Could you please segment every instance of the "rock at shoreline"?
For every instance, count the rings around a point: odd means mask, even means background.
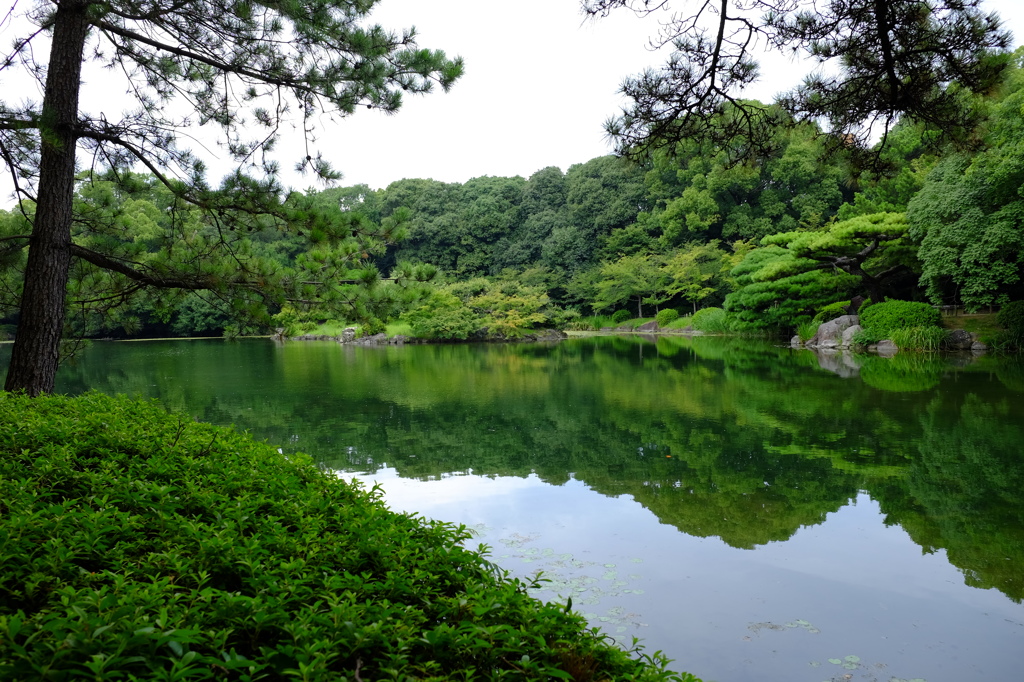
[[[863,329],[858,323],[849,327],[842,332],[841,341],[841,348],[850,348],[853,344],[852,338]]]
[[[843,315],[820,325],[814,337],[807,341],[805,345],[809,348],[833,348],[848,347],[848,342],[844,347],[844,332],[851,327],[859,324],[859,317],[855,315]]]

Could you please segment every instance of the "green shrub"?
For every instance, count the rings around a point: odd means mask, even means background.
[[[343,481],[300,456],[291,458],[238,432],[166,413],[155,403],[103,396],[28,398],[0,392],[0,680],[207,680],[480,679],[695,680],[667,672],[659,654],[632,659],[562,605],[540,602],[527,595],[528,588],[461,544],[471,536],[465,528],[389,511],[376,493]],[[568,674],[585,669],[586,678]]]
[[[722,333],[730,331],[730,327],[727,314],[723,309],[715,307],[708,307],[697,311],[692,317],[689,324],[696,330],[712,333]]]
[[[847,314],[847,309],[850,305],[850,300],[832,303],[819,309],[812,321],[817,325],[829,321]]]
[[[616,311],[611,315],[611,320],[614,325],[620,325],[622,324],[631,318],[631,313],[627,310],[621,309]]]
[[[362,336],[371,336],[382,333],[386,333],[387,327],[384,322],[377,318],[370,318],[360,324],[360,331]]]
[[[562,329],[572,328],[582,319],[582,315],[577,309],[571,308],[554,308],[551,313],[549,318],[550,322],[555,328]]]
[[[283,336],[290,337],[297,336],[308,333],[317,326],[315,323],[308,319],[308,315],[290,306],[284,306],[281,311],[271,317],[271,321],[275,328],[284,328]]]
[[[925,303],[896,300],[889,300],[869,306],[865,311],[862,307],[860,314],[860,325],[880,339],[888,338],[894,330],[903,328],[920,327],[924,328],[940,326],[941,316],[937,309]]]
[[[437,291],[432,293],[426,302],[417,309],[407,312],[402,319],[409,324],[414,335],[419,338],[428,339],[465,340],[481,328],[483,320],[460,299],[447,291]]]
[[[680,316],[677,310],[669,308],[658,311],[655,319],[660,327],[664,327],[677,320]]]
[[[1016,301],[1005,304],[997,314],[996,319],[999,325],[1003,327],[1008,341],[1016,346],[1020,346],[1024,345],[1024,301]]]

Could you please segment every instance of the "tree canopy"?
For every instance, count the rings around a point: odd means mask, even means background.
[[[927,177],[921,189],[909,203],[907,211],[913,235],[920,243],[920,253],[923,264],[922,280],[933,303],[942,304],[959,301],[971,309],[1024,298],[1024,196],[1020,193],[1024,182],[1024,121],[1021,114],[1024,103],[1024,72],[1018,68],[1011,70],[998,100],[992,104],[986,131],[986,148],[974,155],[952,154],[943,159]],[[1024,52],[1018,52],[1017,61],[1024,59]]]
[[[979,119],[969,93],[985,92],[999,80],[1011,39],[994,14],[982,12],[979,0],[890,0],[884,3],[871,0],[698,0],[665,22],[654,46],[672,48],[666,65],[627,79],[620,90],[631,103],[606,125],[622,152],[694,139],[729,145],[739,158],[771,148],[774,127],[782,120],[779,109],[741,99],[740,91],[760,77],[755,51],[759,46],[812,59],[822,67],[778,101],[784,111],[800,120],[823,121],[833,150],[850,150],[859,162],[874,165],[881,159],[872,140],[881,133],[883,148],[889,131],[902,117],[925,123],[952,139],[966,139]],[[645,14],[670,6],[669,0],[582,0],[585,13],[603,17],[619,7]]]

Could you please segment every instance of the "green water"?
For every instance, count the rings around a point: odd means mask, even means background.
[[[707,681],[950,680],[1010,681],[1024,678],[1024,372],[1020,359],[898,355],[893,359],[832,357],[730,339],[590,338],[553,345],[428,346],[353,348],[326,342],[176,341],[95,344],[60,373],[59,389],[70,394],[90,389],[155,397],[202,420],[236,425],[287,450],[307,451],[343,473],[382,486],[391,507],[470,525],[498,562],[519,576],[542,570],[550,580],[541,596],[566,601],[606,632],[627,642],[635,635]]]

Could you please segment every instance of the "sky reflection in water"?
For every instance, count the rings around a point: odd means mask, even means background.
[[[661,650],[677,657],[680,667],[704,675],[706,680],[862,680],[925,679],[930,680],[1013,679],[1024,626],[1022,609],[997,591],[964,588],[962,574],[946,560],[945,552],[924,553],[899,526],[884,526],[878,505],[863,493],[819,525],[800,529],[791,539],[748,550],[732,548],[716,538],[694,538],[664,524],[628,496],[608,497],[592,491],[576,480],[554,487],[534,477],[518,478],[458,474],[431,481],[404,479],[388,467],[370,475],[354,475],[368,485],[380,484],[391,508],[464,524],[477,531],[476,541],[490,546],[493,560],[523,579],[540,571],[552,581],[537,596],[565,603],[566,596],[601,629],[627,644],[633,636],[642,638],[650,651]],[[993,637],[992,626],[1003,620],[1017,625]]]

